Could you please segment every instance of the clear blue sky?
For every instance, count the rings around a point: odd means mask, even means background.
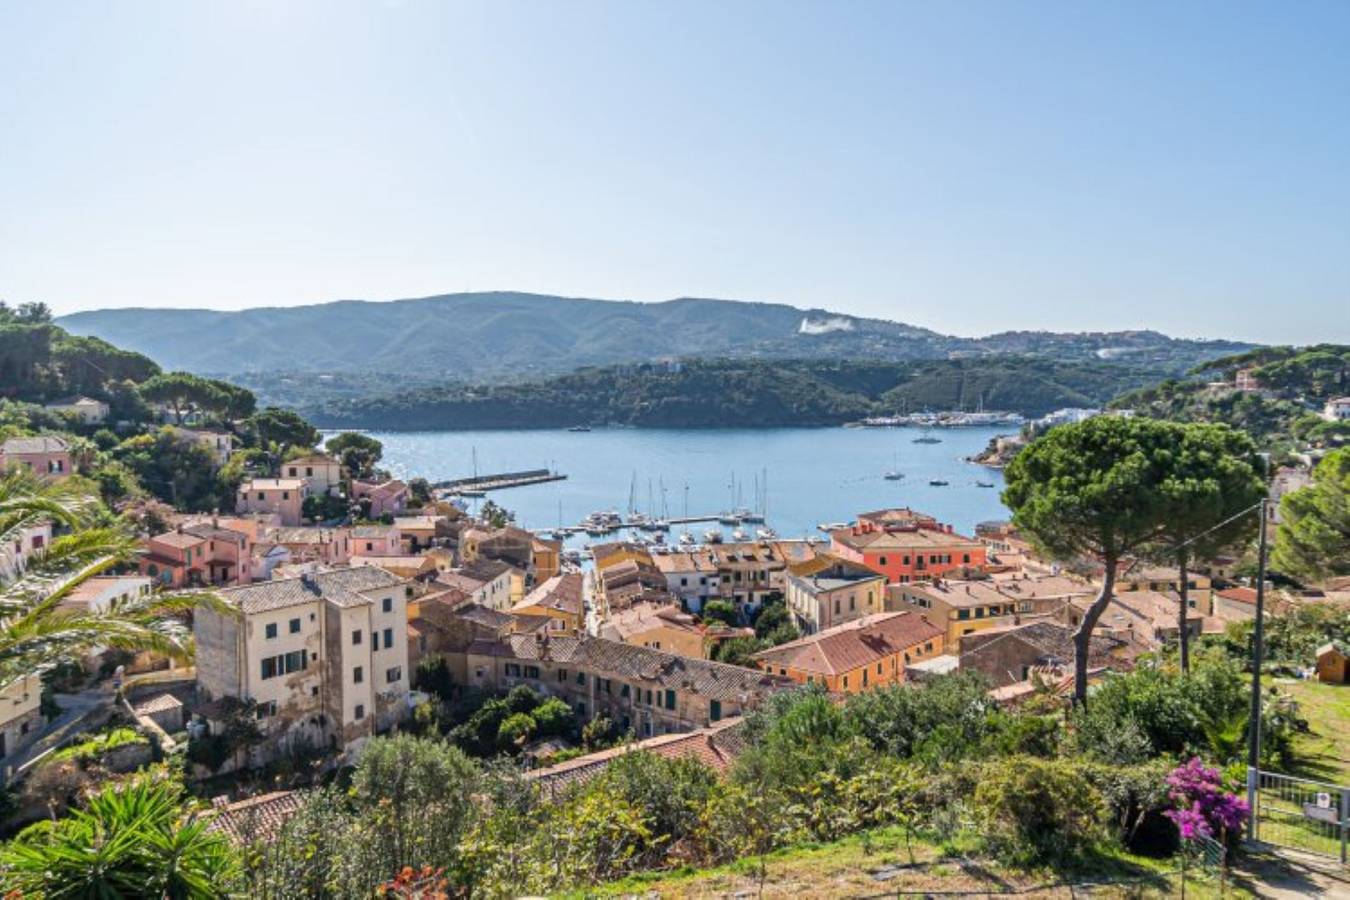
[[[0,297],[48,302],[59,312],[122,305],[237,307],[498,289],[646,300],[696,295],[778,301],[895,319],[965,335],[1014,328],[1091,329],[1151,327],[1177,334],[1304,342],[1350,336],[1350,2],[1094,2],[534,2],[86,2],[0,0]]]

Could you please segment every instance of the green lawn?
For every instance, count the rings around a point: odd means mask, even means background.
[[[1325,684],[1309,681],[1279,684],[1280,690],[1289,692],[1299,703],[1302,714],[1310,725],[1310,734],[1298,736],[1294,745],[1299,758],[1294,775],[1344,785],[1350,785],[1350,686]]]
[[[1092,890],[1092,897],[1174,897],[1179,893],[1180,881],[1174,860],[1157,860],[1116,851],[1083,862],[1081,871],[1066,874],[1049,871],[1024,872],[1009,870],[987,860],[968,857],[961,847],[941,848],[917,839],[913,846],[913,865],[901,828],[883,828],[828,844],[811,844],[775,851],[764,859],[763,897],[841,898],[951,892],[1019,892],[1022,897],[1068,897],[1065,881],[1103,884]],[[701,898],[760,894],[760,860],[756,856],[714,869],[683,869],[637,876],[570,895],[575,897],[626,896],[673,898]],[[1219,897],[1218,878],[1193,871],[1187,881],[1187,897]],[[1243,897],[1252,895],[1229,884],[1224,897]]]

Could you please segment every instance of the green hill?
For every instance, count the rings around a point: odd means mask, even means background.
[[[750,427],[835,425],[869,416],[925,409],[1000,409],[1036,416],[1063,406],[1099,405],[1126,388],[1141,385],[1156,377],[1151,371],[1103,363],[1061,363],[1035,358],[1003,356],[977,359],[870,362],[693,360],[679,363],[630,365],[585,369],[565,375],[525,382],[492,385],[444,384],[385,395],[352,396],[304,407],[303,414],[321,428],[407,429],[563,427],[581,422],[652,427]]]

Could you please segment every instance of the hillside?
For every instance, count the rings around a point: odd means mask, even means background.
[[[686,298],[656,304],[501,292],[457,294],[387,302],[347,300],[316,305],[236,311],[123,309],[82,312],[61,318],[58,324],[75,334],[94,335],[149,356],[166,368],[227,376],[251,373],[376,373],[469,381],[489,381],[564,373],[581,367],[686,357],[908,360],[1015,353],[1065,360],[1096,360],[1156,368],[1159,373],[1179,373],[1210,358],[1250,348],[1235,342],[1177,340],[1149,331],[1077,334],[1011,332],[978,339],[953,337],[901,323],[775,304]]]
[[[1221,358],[1196,368],[1188,379],[1172,379],[1127,393],[1111,402],[1113,407],[1134,409],[1137,414],[1178,421],[1223,423],[1248,431],[1264,448],[1289,451],[1297,446],[1338,444],[1350,438],[1350,424],[1323,421],[1318,414],[1326,400],[1350,393],[1350,346],[1325,344],[1302,348],[1268,347]],[[1229,387],[1239,369],[1252,369],[1261,391],[1238,391]]]
[[[1026,357],[992,357],[976,359],[893,362],[759,361],[689,361],[678,364],[645,364],[586,369],[565,375],[525,382],[490,385],[445,384],[385,395],[351,396],[302,408],[304,415],[320,428],[419,429],[561,427],[581,423],[676,427],[763,427],[797,425],[835,425],[872,415],[924,409],[988,408],[1038,415],[1063,406],[1098,405],[1126,389],[1153,381],[1151,370],[1095,362],[1061,363]]]

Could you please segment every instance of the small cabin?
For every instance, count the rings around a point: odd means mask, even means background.
[[[1350,645],[1340,641],[1333,641],[1318,648],[1316,668],[1318,682],[1337,684],[1350,683]]]

